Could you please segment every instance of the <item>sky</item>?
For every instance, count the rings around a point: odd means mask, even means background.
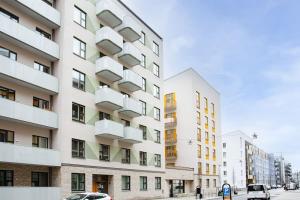
[[[259,136],[254,142],[267,152],[283,155],[287,161],[291,162],[294,170],[300,170],[300,24],[300,0],[295,0],[151,0],[122,0],[157,32],[164,38],[164,79],[192,66],[197,71],[221,93],[222,133],[238,130],[242,131],[249,135],[255,133]]]

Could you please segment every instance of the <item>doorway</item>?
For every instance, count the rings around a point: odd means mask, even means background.
[[[105,193],[108,194],[109,176],[107,175],[93,175],[93,186],[92,191],[95,192]]]

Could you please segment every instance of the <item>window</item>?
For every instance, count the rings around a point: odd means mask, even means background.
[[[48,181],[48,173],[46,172],[32,172],[31,181],[32,188],[33,187],[47,187],[49,186]]]
[[[50,34],[43,30],[37,27],[36,28],[36,32],[42,36],[50,40],[51,40],[51,34]]]
[[[205,116],[205,125],[207,128],[208,124],[208,118],[209,117]]]
[[[208,101],[207,97],[204,97],[205,103],[205,109],[207,112],[208,108]]]
[[[226,158],[226,152],[223,152],[223,158]]]
[[[74,6],[73,20],[78,24],[83,27],[86,28],[86,13],[84,12],[76,6]]]
[[[105,161],[109,161],[110,159],[110,149],[109,145],[100,144],[99,153],[99,160]]]
[[[16,22],[19,22],[19,17],[6,10],[4,10],[4,9],[0,7],[0,14]]]
[[[161,167],[161,155],[159,154],[155,154],[154,161],[155,168],[156,167]]]
[[[51,6],[53,6],[53,0],[41,0]]]
[[[145,42],[146,36],[144,32],[141,32],[141,35],[140,42],[145,45]]]
[[[72,103],[72,119],[75,121],[83,122],[84,124],[85,120],[85,106],[75,103]]]
[[[146,57],[143,53],[142,55],[141,66],[142,66],[146,68]]]
[[[85,141],[82,140],[72,139],[72,157],[75,158],[85,158]]]
[[[215,107],[214,103],[211,103],[212,114],[213,118],[215,114]]]
[[[130,149],[122,148],[122,161],[121,159],[122,163],[130,164]]]
[[[79,173],[72,173],[71,175],[72,181],[72,185],[71,187],[72,191],[85,191],[85,174]]]
[[[4,56],[12,60],[16,61],[17,59],[17,53],[14,52],[8,49],[1,47],[0,48],[0,55]]]
[[[147,164],[147,153],[145,152],[140,151],[139,155],[140,153],[140,165],[146,166]]]
[[[215,135],[212,135],[212,141],[214,146],[215,144],[216,141],[215,140]]]
[[[212,127],[213,131],[215,128],[215,122],[216,121],[212,120]]]
[[[154,107],[154,119],[159,120],[160,120],[160,109],[156,107]]]
[[[142,90],[145,91],[146,91],[146,79],[144,78],[142,78]]]
[[[200,93],[196,91],[196,106],[199,110],[200,106],[201,103],[200,102]]]
[[[80,57],[85,59],[86,57],[86,43],[82,42],[82,41],[75,37],[73,39],[73,52],[74,54],[79,56]]]
[[[78,71],[74,69],[73,70],[73,75],[72,73],[73,78],[72,79],[73,87],[81,90],[85,90],[85,74]]]
[[[227,166],[227,162],[225,160],[223,163],[224,168],[225,167]]]
[[[161,189],[161,177],[155,177],[155,189]]]
[[[197,141],[200,141],[201,143],[202,138],[200,137],[202,137],[201,133],[201,129],[199,128],[197,128]]]
[[[160,76],[159,70],[159,66],[158,65],[154,63],[153,66],[153,74],[158,77]]]
[[[206,157],[209,157],[209,147],[206,147]]]
[[[201,116],[200,112],[197,112],[197,124],[200,125],[201,125]]]
[[[142,105],[142,115],[146,116],[146,102],[140,100],[140,101]]]
[[[4,130],[5,129],[0,129],[0,142],[10,143],[14,143],[14,131]]]
[[[208,141],[209,141],[209,135],[208,131],[205,131],[205,140]]]
[[[143,135],[143,139],[146,140],[147,140],[147,127],[142,125],[139,125],[139,127],[142,131]]]
[[[226,148],[226,143],[223,143],[223,148]]]
[[[213,165],[213,173],[215,176],[216,172],[216,165]]]
[[[0,170],[0,186],[13,186],[13,170]]]
[[[44,148],[48,148],[48,139],[47,137],[43,137],[34,135],[32,137],[32,146],[35,147]]]
[[[223,173],[225,177],[227,175],[227,171],[225,171]]]
[[[161,143],[161,134],[159,130],[154,130],[156,137],[155,142],[157,143]]]
[[[50,67],[44,65],[37,62],[34,62],[34,69],[44,72],[48,74],[50,74]]]
[[[103,112],[100,111],[99,114],[99,120],[104,120],[105,119],[110,120],[111,118],[110,114]]]
[[[159,100],[160,96],[160,88],[158,86],[154,85],[153,88],[153,93],[154,97],[158,98]]]
[[[122,190],[127,191],[131,190],[130,189],[130,176],[122,176]]]
[[[123,119],[121,119],[122,124],[126,127],[129,127],[130,125],[130,121]]]
[[[210,180],[208,179],[206,179],[206,187],[209,188],[210,186]]]
[[[216,187],[216,179],[213,179],[213,187]]]
[[[201,158],[202,156],[202,152],[201,145],[198,145],[198,158]]]
[[[153,52],[157,55],[159,56],[159,45],[153,41]]]
[[[143,191],[147,190],[147,177],[145,176],[140,176],[140,190]]]
[[[0,97],[14,101],[15,101],[15,91],[7,88],[3,87],[0,86]]]
[[[39,108],[48,110],[50,109],[49,102],[49,101],[35,97],[33,97],[33,106]]]

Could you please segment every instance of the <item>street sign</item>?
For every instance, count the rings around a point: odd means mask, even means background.
[[[223,184],[222,188],[223,196],[223,200],[232,200],[231,190],[231,186],[230,185],[225,183],[226,184]]]

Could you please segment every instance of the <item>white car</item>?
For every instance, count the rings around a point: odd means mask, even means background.
[[[247,191],[247,199],[250,200],[259,199],[270,200],[270,194],[268,190],[267,189],[266,185],[262,184],[250,184],[249,186],[248,184]]]
[[[74,194],[63,200],[112,200],[112,199],[108,194],[102,193],[76,193],[78,194]]]

